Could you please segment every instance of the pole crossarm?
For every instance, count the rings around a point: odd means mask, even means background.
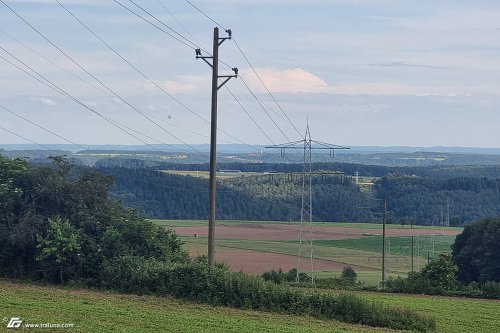
[[[310,139],[310,150],[330,150],[330,157],[334,157],[334,150],[344,150],[351,149],[348,147],[327,143],[320,141]],[[298,149],[303,150],[304,148],[305,139],[281,144],[266,146],[264,148],[273,149],[280,149],[281,155],[282,157],[285,156],[285,149]]]

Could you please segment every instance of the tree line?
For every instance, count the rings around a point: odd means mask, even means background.
[[[341,175],[317,172],[313,177],[313,215],[315,221],[340,221],[369,222],[380,221],[380,208],[375,199],[387,198],[389,215],[387,222],[426,225],[441,225],[446,221],[453,225],[463,225],[479,219],[500,215],[500,178],[457,176],[442,177],[431,174],[420,175],[401,173],[389,173],[378,179],[372,189],[362,191],[354,182],[352,178]],[[181,219],[207,219],[208,185],[207,179],[163,173],[150,168],[122,168],[118,167],[102,168],[97,169],[113,177],[115,182],[110,190],[113,196],[128,206],[136,208],[150,218]],[[219,181],[217,196],[217,214],[219,219],[265,220],[297,220],[300,216],[302,182],[300,173],[291,172],[283,174],[267,174],[231,178]],[[251,163],[244,171],[265,170],[265,166],[254,167]],[[287,165],[290,170],[298,166]],[[234,165],[227,165],[228,169]]]

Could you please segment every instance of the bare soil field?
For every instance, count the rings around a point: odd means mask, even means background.
[[[237,239],[264,240],[297,240],[299,233],[299,225],[295,224],[288,225],[286,224],[267,224],[250,224],[228,225],[217,225],[216,230],[216,238]],[[321,226],[313,226],[312,231],[314,240],[328,240],[356,238],[373,235],[380,235],[382,231],[377,229],[356,228]],[[386,229],[386,237],[401,236],[434,235],[457,235],[461,231],[453,230],[425,229],[417,229],[404,228],[400,229]],[[207,236],[208,230],[206,226],[197,226],[189,227],[183,226],[173,228],[177,234],[184,236],[191,236],[195,235],[203,236]]]

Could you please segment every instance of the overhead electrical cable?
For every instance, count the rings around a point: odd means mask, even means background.
[[[196,49],[198,46],[190,40],[189,39],[185,37],[174,29],[166,24],[148,11],[143,7],[138,4],[134,1],[132,0],[128,0],[129,2],[133,4],[142,11],[148,15],[163,26],[165,27],[187,42],[187,43],[191,44],[193,49]]]
[[[168,12],[172,17],[179,25],[191,38],[193,38],[197,45],[199,45],[201,44],[190,32],[181,22],[182,21],[178,20],[176,16],[164,5],[163,1],[159,0],[156,1],[164,8],[164,10]]]
[[[175,139],[181,142],[195,151],[200,154],[203,154],[190,145],[186,143],[160,125],[150,118],[139,109],[132,105],[99,79],[94,75],[87,70],[63,50],[54,43],[31,24],[18,13],[11,7],[6,4],[4,0],[0,0],[5,6],[26,24],[34,31],[45,40],[54,47],[67,58],[79,68],[91,77],[123,103],[133,109],[145,118],[147,119]],[[60,5],[64,7],[58,0],[56,0]]]
[[[229,88],[230,87],[226,86],[225,87],[229,93],[239,105],[248,116],[259,129],[273,145],[275,144],[274,142],[269,136],[255,120],[243,105],[236,97],[233,93]]]
[[[65,6],[58,0],[56,0],[59,5],[64,9],[75,19],[87,30],[102,43],[125,62],[139,74],[143,77],[149,82],[159,89],[164,93],[185,109],[196,116],[203,121],[208,124],[210,124],[210,122],[191,109],[186,105],[169,93],[162,87],[156,82],[151,79],[124,57],[117,51],[111,45],[105,41],[99,36]],[[219,129],[222,133],[243,144],[251,147],[255,150],[255,147],[249,144],[244,142],[228,133]],[[137,16],[144,19],[143,17],[131,10],[127,7],[118,1],[113,0],[122,7],[133,13]],[[201,154],[205,154],[198,151],[190,145],[181,140],[178,138],[176,139],[180,141],[194,150]],[[152,24],[156,27],[177,40],[179,39],[165,31],[153,23]],[[162,127],[150,119],[154,123],[161,128]],[[123,102],[135,109],[125,101]],[[191,48],[194,48],[184,43],[182,43]],[[172,135],[171,133],[164,129],[168,133]],[[137,108],[136,111],[141,112]]]
[[[4,130],[4,131],[16,136],[30,142],[47,150],[48,150],[52,151],[56,153],[61,153],[49,147],[42,144],[40,144],[19,134],[16,133],[5,128],[0,126],[0,129]]]
[[[58,68],[62,70],[68,74],[102,93],[113,99],[116,98],[108,92],[92,83],[81,77],[75,74],[46,57],[44,55],[25,44],[11,35],[0,29],[0,33],[1,33],[8,37],[22,46],[31,52],[40,57],[49,63]],[[149,116],[172,126],[202,137],[210,137],[205,135],[204,135],[177,125],[172,122],[169,122],[153,115],[144,111],[142,111]],[[229,142],[221,140],[226,143],[230,143]]]
[[[87,148],[56,133],[34,122],[4,106],[0,105],[0,108],[16,116],[45,131],[63,140],[83,149],[86,150]]]
[[[112,98],[114,98],[115,97],[108,92],[90,82],[79,76],[75,74],[53,61],[49,59],[39,52],[30,47],[19,40],[15,38],[11,35],[0,29],[0,32],[33,53],[37,55],[54,66],[62,70],[68,74],[81,81]]]
[[[164,143],[149,136],[145,134],[135,130],[108,117],[95,110],[89,106],[82,102],[59,87],[39,73],[6,50],[0,46],[0,48],[10,55],[15,59],[21,63],[35,74],[35,75],[20,67],[0,54],[0,58],[2,59],[31,77],[53,90],[59,93],[78,104],[94,113],[103,119],[117,128],[131,136],[144,144],[155,150],[162,151],[157,148],[133,134],[128,131],[131,131],[138,134],[155,141],[172,147],[176,149],[179,148],[169,144]]]
[[[165,26],[176,33],[184,39],[188,41],[195,46],[195,47],[200,48],[200,46],[191,41],[176,31],[174,30],[148,11],[139,5],[134,1],[130,0],[128,1],[132,3],[137,7],[150,16],[155,20],[161,24]],[[152,23],[134,11],[122,4],[115,0],[114,1],[118,3],[122,6],[122,7],[127,9],[130,12],[144,20],[152,25],[157,28],[159,27],[157,25]],[[271,118],[271,119],[282,133],[284,134],[284,133],[274,121],[275,120]],[[225,134],[228,134],[223,131],[219,128],[219,130]],[[255,123],[255,120],[251,118],[254,123]],[[169,10],[169,12],[173,17],[173,15]],[[167,11],[166,7],[162,5]],[[231,68],[230,66],[226,64],[229,68]],[[241,104],[238,100],[237,102],[241,105]],[[257,127],[261,128],[258,124]],[[165,30],[161,29],[159,30],[163,31]],[[267,133],[266,135],[265,133],[266,137],[268,137]],[[232,96],[236,99],[234,95]],[[185,30],[189,33],[189,31]],[[250,117],[249,113],[247,113]],[[180,23],[177,19],[176,20]]]
[[[259,129],[264,135],[268,140],[274,144],[274,142],[270,137],[262,128],[256,121],[243,105],[238,99],[232,92],[227,85],[223,86],[225,87],[233,98],[237,103],[243,110],[251,120]],[[174,19],[197,43],[197,48],[201,48],[199,45],[200,43],[196,41],[196,39],[182,23],[177,18],[162,2],[163,1],[157,0],[160,4]],[[159,22],[163,24],[164,23],[155,17],[155,19],[159,21]],[[230,66],[226,64],[227,67],[232,70],[231,66]],[[148,12],[147,12],[150,16],[154,16]],[[132,2],[134,1],[130,0],[128,0]]]
[[[254,67],[242,49],[237,42],[234,36],[232,38],[237,48],[251,68],[252,70],[273,100],[284,115],[288,121],[299,135],[302,136],[302,133],[298,130],[297,126],[293,123],[284,110],[278,102]],[[189,0],[185,0],[186,2],[200,13],[222,29],[226,29],[220,23],[216,21],[205,12],[202,10],[191,1]]]

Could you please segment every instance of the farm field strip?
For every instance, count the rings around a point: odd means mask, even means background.
[[[419,255],[426,258],[428,255],[428,251],[432,251],[436,253],[451,252],[451,247],[455,240],[455,236],[445,235],[434,236],[428,235],[414,236],[414,250],[415,256]],[[332,240],[316,240],[314,244],[329,247],[342,248],[358,250],[362,250],[380,253],[382,252],[382,236],[371,236],[369,237]],[[387,237],[386,241],[388,242],[389,255],[396,255],[411,256],[411,237],[398,237]]]
[[[380,270],[381,265],[380,260],[380,254],[373,252],[358,250],[320,246],[314,246],[315,259],[324,260],[345,265],[350,265],[359,270]],[[217,248],[228,248],[281,254],[293,256],[297,256],[298,247],[297,243],[277,241],[262,241],[242,239],[217,239]],[[387,271],[397,273],[408,271],[409,267],[410,259],[401,258],[397,263],[392,260],[388,260],[388,264]],[[207,241],[207,237],[180,237],[184,242],[202,244],[206,247]],[[273,268],[280,267],[278,265]]]
[[[25,323],[73,323],[75,327],[64,332],[91,333],[97,332],[108,333],[114,332],[135,333],[164,332],[191,333],[234,333],[274,332],[281,333],[341,333],[396,332],[394,331],[341,323],[336,321],[325,321],[303,316],[295,316],[211,306],[164,297],[127,295],[78,289],[57,288],[53,286],[39,286],[4,280],[0,280],[0,318],[20,318]],[[21,332],[56,332],[48,329],[28,329],[20,328]],[[11,332],[6,328],[7,322],[0,322],[0,332]]]
[[[346,222],[313,222],[313,226],[329,228],[347,228],[370,229],[377,229],[382,230],[383,226],[379,223],[368,223]],[[168,226],[183,226],[187,227],[192,226],[208,226],[208,220],[169,220],[155,219],[153,220],[157,225]],[[403,230],[420,229],[442,231],[440,230],[449,231],[456,231],[454,232],[459,233],[464,229],[460,227],[447,227],[445,228],[437,226],[414,226],[411,228],[408,226],[402,226],[399,224],[387,224],[385,229],[394,229]],[[249,224],[283,224],[288,225],[289,221],[259,221],[237,220],[217,220],[215,225],[236,225],[240,224],[244,225]],[[296,225],[299,223],[296,221],[291,221]]]

